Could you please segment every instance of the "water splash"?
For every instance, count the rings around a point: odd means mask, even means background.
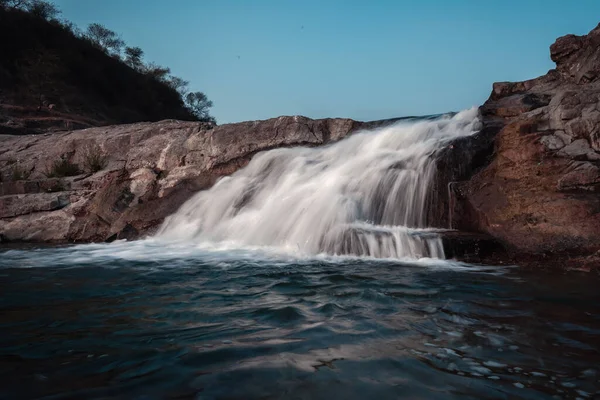
[[[337,143],[322,148],[296,148],[271,150],[255,156],[247,167],[221,180],[209,190],[198,193],[164,222],[157,235],[160,240],[212,243],[226,242],[242,246],[270,246],[311,254],[348,254],[381,258],[444,258],[444,252],[440,238],[426,229],[427,201],[431,194],[435,165],[433,153],[454,138],[475,133],[479,128],[478,111],[474,108],[451,116],[413,122],[404,121],[385,128],[357,133]]]

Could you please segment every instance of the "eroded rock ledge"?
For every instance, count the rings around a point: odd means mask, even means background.
[[[362,127],[362,123],[347,119],[333,119],[313,120],[303,117],[282,117],[274,119],[217,126],[196,122],[166,121],[94,128],[63,133],[29,136],[0,136],[0,166],[5,177],[16,171],[29,176],[27,180],[0,182],[0,237],[6,241],[69,242],[105,241],[120,238],[137,238],[150,232],[195,192],[209,187],[221,176],[230,174],[245,165],[255,153],[276,147],[321,145],[341,139],[351,132]],[[48,179],[45,175],[55,161],[65,159],[80,166],[84,166],[86,154],[92,148],[107,156],[106,166],[102,171],[63,178]]]

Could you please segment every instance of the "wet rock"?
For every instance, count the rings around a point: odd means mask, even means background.
[[[447,258],[454,258],[473,263],[485,263],[494,260],[498,260],[507,259],[507,253],[505,247],[496,239],[489,235],[477,233],[456,231],[449,231],[439,233],[442,240],[445,254]]]
[[[116,240],[131,240],[139,238],[139,231],[130,224],[126,224],[124,228],[119,232],[113,234],[106,238],[104,242],[110,243]]]
[[[453,221],[462,210],[457,211],[459,206],[456,202],[455,189],[458,187],[456,183],[467,179],[488,165],[494,157],[494,140],[501,126],[494,120],[487,121],[478,133],[469,137],[458,138],[435,155],[437,162],[436,174],[434,180],[432,194],[429,200],[427,224],[429,226],[444,228],[458,228],[453,225]]]

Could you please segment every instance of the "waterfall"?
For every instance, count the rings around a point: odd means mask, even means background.
[[[200,243],[226,243],[236,246],[269,246],[310,254],[349,254],[382,258],[444,258],[441,240],[436,233],[426,226],[427,207],[436,167],[433,154],[454,138],[475,133],[479,128],[478,112],[475,108],[435,119],[404,121],[379,129],[358,132],[336,143],[319,148],[281,148],[257,154],[246,167],[218,181],[211,189],[199,192],[163,223],[157,234],[159,239]]]

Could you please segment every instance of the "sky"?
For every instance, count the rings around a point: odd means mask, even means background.
[[[600,0],[412,0],[371,0],[55,0],[65,17],[83,28],[94,22],[100,23],[120,34],[128,45],[141,47],[145,52],[145,59],[171,68],[173,74],[190,81],[190,89],[204,92],[214,103],[212,113],[220,123],[271,118],[282,115],[304,115],[312,118],[347,117],[359,120],[372,120],[412,115],[426,115],[460,110],[482,104],[489,96],[493,82],[526,80],[544,74],[554,66],[549,56],[549,47],[557,37],[571,33],[580,35],[588,32],[600,22]]]

